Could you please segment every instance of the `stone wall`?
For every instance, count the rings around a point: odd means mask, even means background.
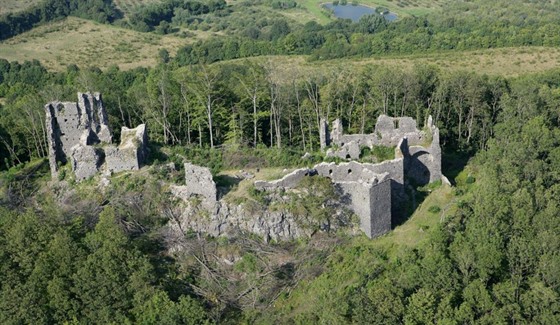
[[[286,175],[282,178],[277,180],[271,181],[263,181],[257,180],[254,184],[257,189],[262,190],[271,190],[285,188],[293,188],[298,185],[303,177],[308,176],[312,176],[318,173],[313,169],[301,168],[303,169],[298,169]]]
[[[172,186],[172,192],[178,197],[187,200],[192,197],[200,197],[202,206],[214,215],[217,202],[217,188],[210,171],[208,168],[195,165],[188,163],[184,163],[185,175],[185,186]]]
[[[101,95],[98,93],[92,95],[88,93],[86,94],[78,93],[79,102],[52,102],[45,105],[47,138],[49,145],[49,161],[52,175],[55,176],[58,171],[58,163],[66,163],[70,158],[73,146],[80,144],[84,145],[93,145],[101,142],[110,143],[111,139],[110,131],[106,119],[106,114],[101,101]]]
[[[45,105],[47,138],[49,146],[49,161],[52,177],[56,177],[58,173],[58,165],[70,162],[77,180],[82,180],[93,176],[101,170],[107,170],[113,172],[138,169],[147,157],[147,135],[145,125],[141,125],[135,129],[128,130],[125,126],[122,130],[121,144],[117,147],[111,144],[112,136],[108,123],[108,119],[100,93],[78,93],[78,102],[52,102]]]
[[[365,164],[354,162],[337,164],[333,163],[321,163],[316,165],[311,169],[299,169],[275,181],[255,181],[255,188],[262,190],[268,190],[293,189],[305,177],[317,175],[330,178],[340,194],[341,202],[350,208],[360,219],[361,229],[371,238],[390,231],[392,222],[392,201],[393,181],[390,173],[377,171],[386,170],[395,173],[395,179],[402,179],[403,159],[397,159],[379,166],[372,164]]]
[[[111,145],[104,148],[106,167],[109,172],[117,172],[129,170],[138,170],[143,162],[147,159],[147,136],[145,124],[141,124],[137,128],[131,129],[122,126],[121,133],[121,144],[117,147]]]
[[[418,185],[422,185],[442,179],[441,166],[441,149],[439,141],[439,129],[433,124],[432,117],[429,117],[424,130],[419,130],[416,121],[410,117],[393,118],[382,114],[377,120],[374,133],[370,134],[343,134],[343,127],[339,119],[333,121],[332,144],[338,147],[327,149],[327,156],[355,160],[359,159],[361,147],[386,146],[401,146],[402,140],[406,138],[404,150],[400,153],[404,160],[404,174],[397,182],[404,184],[404,175],[412,180]],[[391,171],[387,171],[392,175],[397,175]]]

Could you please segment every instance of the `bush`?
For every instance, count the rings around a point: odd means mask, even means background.
[[[435,205],[428,207],[428,211],[431,213],[434,213],[435,214],[440,212],[441,210],[441,208],[439,206]]]

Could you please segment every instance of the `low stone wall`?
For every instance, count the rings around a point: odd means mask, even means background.
[[[279,189],[292,188],[296,187],[303,178],[303,177],[316,175],[318,173],[313,169],[301,168],[303,169],[298,169],[286,175],[282,178],[277,180],[270,181],[266,181],[258,180],[254,182],[254,187],[260,190],[272,190]]]

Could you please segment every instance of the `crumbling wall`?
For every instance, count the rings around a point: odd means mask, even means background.
[[[351,141],[345,140],[346,142],[341,144],[341,146],[335,150],[331,149],[328,149],[326,155],[328,157],[338,157],[344,159],[359,159],[361,151],[360,146],[360,140],[355,141]],[[342,137],[347,137],[346,135]]]
[[[321,163],[316,165],[311,169],[299,169],[275,181],[255,181],[255,188],[263,190],[293,189],[304,177],[316,175],[330,178],[340,194],[342,203],[346,205],[360,217],[361,229],[371,238],[390,231],[392,222],[391,196],[392,188],[392,182],[390,174],[386,172],[378,173],[376,169],[396,170],[398,179],[402,173],[398,167],[403,168],[403,160],[399,159],[389,164],[384,164],[381,168],[373,164],[364,164],[353,162],[337,164],[333,163]]]
[[[410,117],[401,117],[395,118],[384,115],[380,115],[377,120],[374,134],[358,134],[346,135],[342,133],[343,128],[341,123],[338,119],[333,122],[332,143],[339,147],[327,149],[327,157],[337,157],[345,159],[359,159],[361,147],[386,146],[402,146],[402,140],[406,138],[405,147],[399,155],[404,159],[404,174],[400,177],[400,172],[380,169],[383,165],[376,167],[377,172],[388,172],[396,177],[394,181],[404,185],[404,175],[411,179],[418,185],[424,185],[441,179],[442,175],[441,168],[441,149],[439,141],[439,130],[433,123],[432,116],[429,117],[424,130],[418,130],[416,121]],[[397,194],[398,189],[393,189],[393,195]],[[393,188],[400,187],[396,183]],[[384,167],[396,166],[390,164]]]
[[[138,170],[147,158],[147,136],[145,124],[141,124],[137,128],[131,129],[122,126],[121,135],[121,144],[117,147],[111,145],[104,148],[106,167],[110,172],[117,172],[129,170]]]
[[[190,163],[184,163],[185,175],[185,186],[176,186],[172,187],[172,191],[176,196],[186,200],[192,197],[198,197],[201,199],[201,203],[203,207],[213,213],[215,212],[217,200],[217,188],[209,169],[205,167],[194,165]]]
[[[76,180],[80,181],[92,177],[98,173],[101,166],[104,155],[100,149],[94,147],[81,144],[78,144],[72,147],[71,156],[72,169],[75,174]]]
[[[77,180],[81,180],[91,177],[103,169],[113,172],[124,170],[137,170],[147,157],[147,135],[145,125],[141,125],[135,129],[129,129],[123,126],[121,144],[117,147],[110,145],[112,136],[108,123],[108,117],[104,107],[100,93],[78,93],[78,102],[52,102],[45,105],[47,138],[49,146],[49,162],[53,178],[57,176],[59,164],[70,162]]]
[[[333,121],[332,126],[332,132],[330,133],[331,139],[331,143],[338,145],[340,144],[341,138],[343,134],[343,127],[342,123],[340,119],[337,119]]]
[[[272,190],[286,188],[293,188],[297,186],[302,179],[306,176],[312,176],[318,173],[313,169],[301,168],[303,169],[298,169],[286,175],[280,179],[271,181],[265,181],[259,180],[255,181],[254,185],[257,189],[262,190]]]
[[[330,143],[330,137],[327,120],[321,117],[319,127],[320,143],[320,147],[322,150],[326,148]]]
[[[410,117],[404,117],[394,118],[384,115],[380,115],[377,120],[373,140],[373,145],[393,146],[397,145],[402,138],[406,137],[408,140],[410,145],[419,145],[424,141],[425,135],[423,132],[417,129],[416,121]]]

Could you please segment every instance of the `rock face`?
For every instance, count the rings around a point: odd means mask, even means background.
[[[299,226],[296,217],[284,211],[253,210],[244,204],[239,205],[231,204],[221,201],[216,202],[215,207],[215,212],[211,213],[197,202],[189,201],[182,197],[181,214],[179,220],[173,220],[170,225],[170,229],[175,233],[190,230],[207,234],[214,236],[231,235],[239,232],[252,233],[262,237],[266,241],[275,240],[273,241],[290,240],[311,235],[312,231]]]
[[[45,105],[47,138],[49,146],[49,160],[52,178],[57,177],[59,164],[64,164],[70,161],[77,180],[82,180],[93,176],[101,170],[118,171],[123,170],[138,169],[146,157],[146,148],[147,142],[145,124],[131,130],[123,127],[121,145],[117,147],[110,145],[112,141],[112,134],[108,124],[108,119],[100,93],[78,93],[78,102],[52,102]]]

